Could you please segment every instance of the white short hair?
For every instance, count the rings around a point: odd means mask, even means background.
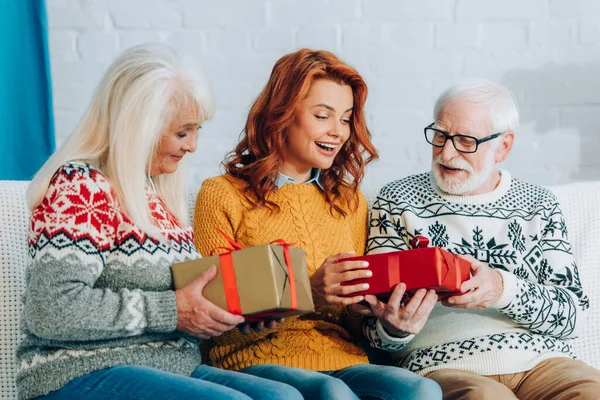
[[[191,60],[182,56],[169,46],[162,44],[145,44],[131,48],[120,55],[107,70],[97,87],[87,109],[75,130],[40,169],[29,185],[27,199],[29,209],[33,210],[43,199],[50,181],[60,166],[70,161],[86,161],[106,175],[119,198],[121,206],[135,225],[151,236],[161,238],[160,231],[152,222],[145,189],[153,158],[161,136],[183,107],[191,102],[197,107],[201,122],[210,119],[214,113],[214,102],[212,92],[200,68]],[[188,224],[185,180],[186,166],[181,164],[175,173],[153,177],[155,188],[168,208],[183,223]]]
[[[517,103],[514,94],[508,89],[500,85],[485,79],[477,78],[469,78],[454,85],[444,91],[438,98],[435,103],[434,112],[434,117],[436,121],[447,104],[456,101],[467,101],[488,107],[489,123],[492,133],[511,131],[515,130],[519,123],[519,113]]]

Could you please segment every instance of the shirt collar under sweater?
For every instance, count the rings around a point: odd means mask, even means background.
[[[511,185],[512,178],[509,172],[501,169],[499,172],[501,177],[498,186],[493,191],[478,195],[452,195],[444,192],[439,188],[431,171],[429,175],[432,188],[441,198],[451,203],[460,204],[484,204],[496,201],[506,194]]]
[[[296,184],[298,183],[295,179],[284,174],[280,172],[275,182],[277,189],[279,189],[288,183],[292,184]],[[313,168],[311,172],[311,178],[302,184],[309,184],[316,183],[322,190],[323,188],[321,181],[320,170],[317,168]]]

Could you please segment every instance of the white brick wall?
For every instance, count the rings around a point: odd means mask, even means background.
[[[59,144],[70,133],[84,109],[102,73],[113,57],[126,48],[147,41],[167,42],[183,51],[192,53],[201,60],[215,90],[218,106],[216,117],[202,129],[198,151],[194,154],[191,180],[196,186],[205,178],[219,173],[219,162],[235,145],[251,101],[264,85],[277,58],[302,46],[330,49],[356,67],[370,85],[368,116],[375,144],[380,148],[381,160],[369,166],[364,188],[373,190],[389,180],[428,169],[431,152],[422,137],[422,128],[431,121],[432,103],[441,90],[462,76],[481,76],[503,83],[515,91],[521,106],[522,122],[514,149],[506,165],[516,176],[541,184],[558,184],[578,180],[600,179],[600,3],[596,0],[162,0],[48,0],[48,7],[57,140]]]

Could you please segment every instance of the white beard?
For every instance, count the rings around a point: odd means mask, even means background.
[[[486,183],[496,166],[493,154],[495,150],[492,148],[486,155],[484,169],[479,172],[475,172],[470,164],[465,160],[458,156],[446,162],[442,162],[440,153],[432,162],[432,169],[433,175],[438,186],[443,192],[453,195],[465,195],[473,192]],[[450,168],[466,170],[470,176],[463,182],[458,178],[444,175],[441,170],[442,165]]]

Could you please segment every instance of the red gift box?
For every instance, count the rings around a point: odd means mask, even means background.
[[[437,247],[426,247],[429,241],[423,237],[415,237],[411,243],[414,250],[397,251],[393,252],[346,258],[339,261],[366,261],[370,264],[366,269],[372,270],[373,275],[369,278],[359,279],[343,283],[342,285],[352,285],[364,283],[369,283],[369,289],[347,295],[347,297],[369,294],[373,294],[383,299],[387,298],[399,283],[405,283],[408,293],[413,293],[420,288],[431,289],[445,296],[460,293],[460,287],[462,283],[470,278],[470,262],[447,251]]]

